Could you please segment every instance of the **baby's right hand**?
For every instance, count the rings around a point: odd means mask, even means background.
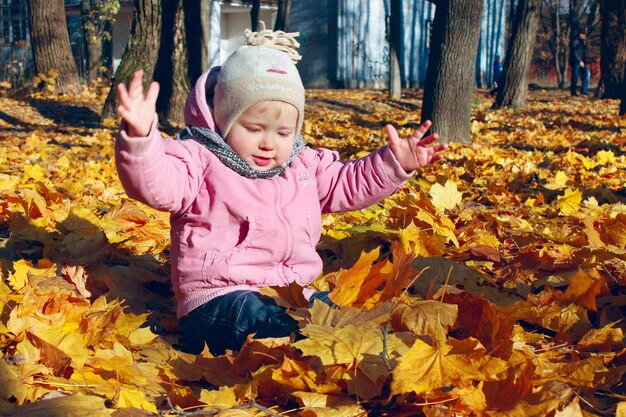
[[[146,95],[144,96],[142,80],[144,71],[140,69],[135,72],[130,81],[128,90],[124,83],[119,83],[117,87],[117,93],[120,104],[117,109],[118,113],[127,124],[127,134],[132,137],[145,137],[149,134],[156,110],[156,102],[159,91],[159,84],[153,81],[150,85]]]

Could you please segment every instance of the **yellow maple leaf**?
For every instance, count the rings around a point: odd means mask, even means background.
[[[23,382],[15,368],[13,366],[9,366],[4,360],[0,360],[0,400],[8,400],[13,396],[19,405],[29,396],[29,389]]]
[[[4,417],[31,417],[35,416],[48,417],[82,417],[86,416],[93,417],[107,417],[111,416],[111,410],[106,408],[104,399],[94,395],[86,395],[79,393],[71,395],[65,395],[54,398],[39,400],[33,403],[27,404],[8,410],[4,411]]]
[[[465,387],[479,381],[487,381],[500,380],[504,378],[509,365],[506,361],[487,355],[484,349],[476,339],[469,338],[462,340],[449,339],[447,343],[441,346],[431,346],[421,340],[417,339],[409,351],[392,372],[393,378],[391,385],[391,393],[396,394],[411,392],[418,394],[429,393],[448,386]]]
[[[298,414],[308,417],[350,417],[363,415],[364,410],[360,405],[355,404],[353,400],[347,397],[336,395],[330,395],[311,392],[306,392],[298,391],[291,394],[298,399],[298,402],[304,407]]]
[[[570,179],[563,171],[558,171],[555,175],[551,182],[547,183],[545,186],[545,188],[554,190],[564,188]]]
[[[28,283],[30,278],[35,278],[52,277],[56,276],[56,272],[57,266],[48,259],[40,259],[35,267],[32,262],[23,259],[13,263],[13,267],[16,272],[9,273],[8,282],[14,290],[18,291],[24,288]]]
[[[600,150],[602,151],[598,151],[596,155],[596,159],[597,159],[599,164],[604,165],[614,164],[616,163],[616,159],[615,155],[612,150],[607,150],[609,151]]]
[[[345,364],[351,364],[358,363],[366,353],[376,355],[381,354],[383,346],[381,330],[375,327],[350,325],[340,328],[334,328],[327,326],[308,324],[300,331],[308,337],[295,343],[297,348],[302,350],[305,355],[312,356],[319,356],[324,365]]]
[[[556,204],[559,209],[559,215],[568,216],[574,214],[580,210],[580,204],[582,201],[582,192],[580,191],[569,188],[565,190],[563,195],[557,197],[557,202]]]
[[[581,348],[588,350],[611,351],[613,346],[623,343],[624,338],[624,334],[622,329],[618,327],[614,327],[618,322],[612,322],[599,329],[592,329],[586,334],[583,337],[578,343]]]
[[[155,339],[157,335],[153,333],[149,327],[143,327],[135,330],[130,333],[129,338],[130,342],[135,345],[145,345],[149,343]]]
[[[217,390],[211,390],[203,389],[200,393],[199,401],[203,402],[209,407],[213,409],[227,409],[235,406],[238,402],[234,387],[222,386]]]
[[[33,165],[23,165],[23,171],[24,175],[23,176],[25,180],[39,181],[43,181],[46,176],[46,170],[38,164]]]
[[[93,368],[98,370],[110,372],[114,374],[114,378],[120,381],[140,385],[146,383],[146,378],[138,371],[131,352],[121,344],[116,342],[111,349],[100,349],[96,350],[94,356],[86,362]]]
[[[397,304],[393,309],[391,315],[392,324],[395,331],[411,331],[418,335],[426,335],[431,334],[434,330],[435,326],[442,326],[448,329],[452,327],[457,319],[458,311],[458,306],[453,304],[447,304],[433,300],[420,300],[414,302],[410,305],[404,304]]]
[[[292,390],[305,391],[318,391],[318,383],[319,375],[304,362],[284,357],[281,365],[272,371],[272,380]]]
[[[461,204],[462,200],[462,193],[458,191],[456,182],[451,180],[447,180],[444,186],[443,186],[438,183],[434,184],[429,191],[433,205],[441,211],[450,210]]]
[[[147,399],[146,394],[138,390],[125,386],[119,388],[114,401],[118,408],[137,408],[157,413],[158,411],[155,404]]]
[[[559,370],[559,379],[572,387],[585,388],[592,388],[597,386],[597,377],[609,371],[608,370],[604,363],[603,358],[596,356],[564,364]]]
[[[400,231],[400,241],[405,253],[415,256],[434,257],[442,255],[445,251],[445,244],[447,239],[440,235],[433,235],[432,230],[423,230],[414,223],[410,223],[408,226]]]
[[[622,213],[616,213],[615,216],[605,222],[603,233],[605,237],[607,242],[619,249],[626,249],[626,214]]]

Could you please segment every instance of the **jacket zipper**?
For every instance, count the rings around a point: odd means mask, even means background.
[[[277,272],[279,277],[287,284],[286,278],[283,272],[282,266],[287,257],[291,250],[292,242],[292,237],[290,228],[288,222],[281,209],[281,205],[280,203],[281,199],[280,188],[276,180],[272,179],[275,190],[276,199],[275,200],[275,208],[276,214],[283,226],[286,237],[286,243],[284,246],[284,250],[283,254],[281,258],[277,264]]]

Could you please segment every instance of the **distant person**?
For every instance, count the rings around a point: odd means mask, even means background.
[[[581,82],[580,93],[584,95],[588,95],[588,89],[590,77],[590,72],[587,65],[587,59],[586,55],[587,51],[586,38],[586,33],[583,29],[579,29],[577,35],[572,40],[570,47],[571,82],[570,88],[571,96],[578,96],[578,79],[580,78]]]
[[[490,92],[490,96],[496,96],[497,90],[501,83],[501,79],[503,71],[503,63],[500,55],[498,53],[495,57],[493,64],[492,79],[492,89]]]

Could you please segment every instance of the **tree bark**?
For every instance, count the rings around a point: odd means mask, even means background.
[[[209,48],[210,20],[210,1],[184,0],[183,2],[185,35],[187,44],[189,67],[189,80],[192,86],[201,74],[208,70],[209,58],[208,54]]]
[[[81,19],[87,52],[87,79],[89,84],[92,84],[97,78],[99,69],[102,65],[102,56],[103,52],[102,43],[102,38],[98,37],[97,22],[93,22],[92,5],[91,0],[81,0]]]
[[[621,88],[624,76],[624,72],[626,64],[626,0],[601,0],[600,4],[601,18],[601,83],[603,87],[602,98],[611,99],[615,99],[620,98]]]
[[[567,65],[569,53],[568,47],[569,45],[567,39],[563,40],[561,13],[560,11],[561,7],[560,0],[548,0],[547,3],[549,24],[544,23],[543,33],[546,36],[549,49],[552,55],[559,88],[563,89],[566,85],[566,79]]]
[[[538,28],[540,0],[519,0],[511,38],[510,38],[504,65],[502,85],[498,90],[493,108],[507,107],[519,108],[527,106],[528,86],[528,75],[534,49],[535,40]]]
[[[624,79],[622,82],[622,89],[621,87],[622,95],[621,100],[619,106],[619,115],[622,116],[626,116],[626,69],[624,72]]]
[[[184,105],[190,90],[189,75],[189,63],[185,23],[185,13],[182,0],[170,0],[162,5],[163,9],[162,22],[162,35],[155,78],[159,82],[161,87],[159,97],[157,101],[157,111],[163,115],[163,120],[172,126],[179,127],[184,126]]]
[[[431,41],[431,47],[428,61],[422,110],[422,121],[432,120],[432,132],[439,134],[441,142],[457,141],[467,143],[471,142],[471,110],[475,81],[475,68],[482,13],[484,5],[483,0],[437,0]]]
[[[49,76],[51,70],[55,70],[57,74],[53,89],[56,94],[75,94],[81,90],[77,67],[72,54],[67,26],[63,0],[28,0],[31,40],[35,69],[38,74],[42,73]]]
[[[252,0],[252,7],[250,12],[251,18],[251,30],[253,31],[257,31],[260,13],[260,9],[261,1],[259,0]],[[266,27],[269,27],[269,23],[268,21]]]
[[[135,10],[129,39],[121,62],[114,76],[111,89],[105,102],[102,113],[102,118],[116,118],[116,110],[118,105],[116,92],[117,86],[120,82],[127,82],[135,71],[142,68],[144,72],[144,86],[148,85],[153,78],[160,44],[161,16],[161,0],[135,0]]]
[[[87,78],[90,84],[95,81],[98,77],[106,73],[109,69],[104,69],[105,65],[104,58],[104,44],[112,39],[110,33],[112,23],[119,10],[119,3],[114,0],[81,0],[81,18],[82,26],[87,52]]]
[[[291,11],[292,0],[278,0],[278,8],[277,15],[274,27],[274,31],[281,30],[287,32],[288,30],[290,13]]]
[[[390,51],[390,68],[389,91],[390,98],[395,99],[400,99],[402,93],[401,89],[402,81],[402,52],[403,44],[402,39],[403,27],[402,4],[402,0],[391,0],[389,26],[388,30]]]

